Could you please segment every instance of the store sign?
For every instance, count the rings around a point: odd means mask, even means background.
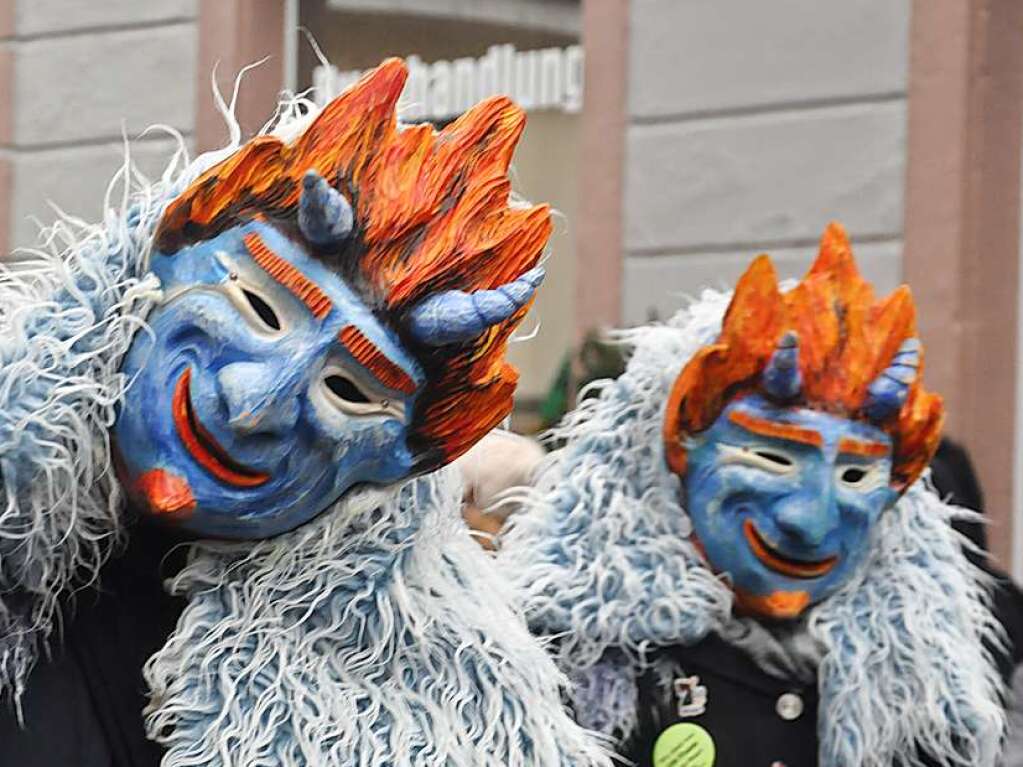
[[[584,70],[583,48],[579,45],[518,52],[511,44],[491,46],[481,58],[470,57],[426,63],[414,54],[406,57],[409,75],[400,104],[402,118],[410,120],[444,120],[460,114],[482,99],[494,95],[508,95],[525,110],[557,110],[575,114],[582,106]],[[319,65],[314,71],[315,100],[322,105],[356,81],[363,73],[358,70],[340,71],[332,65]]]

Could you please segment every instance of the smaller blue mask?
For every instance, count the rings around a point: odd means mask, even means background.
[[[700,546],[714,570],[729,575],[740,607],[771,618],[791,618],[837,591],[854,573],[868,554],[872,530],[883,512],[894,504],[898,495],[890,486],[892,441],[886,433],[872,425],[805,408],[780,408],[757,394],[730,401],[709,429],[689,439],[684,483],[688,511]]]
[[[337,274],[271,225],[253,221],[172,254],[154,253],[151,266],[162,282],[165,299],[149,318],[150,332],[139,332],[121,368],[132,381],[114,428],[120,474],[132,495],[152,512],[177,520],[182,527],[200,534],[238,538],[266,537],[287,531],[313,518],[357,483],[388,484],[409,476],[415,463],[406,444],[407,426],[424,373],[393,332],[382,324]]]

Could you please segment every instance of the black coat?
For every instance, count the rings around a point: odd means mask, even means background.
[[[819,700],[816,680],[807,683],[776,678],[765,673],[743,652],[713,635],[694,646],[663,648],[656,657],[669,659],[689,677],[697,676],[706,693],[706,704],[703,713],[679,716],[679,694],[673,685],[662,686],[655,671],[648,672],[639,679],[637,699],[638,727],[620,749],[621,755],[635,762],[638,767],[653,767],[652,754],[658,736],[671,725],[687,721],[706,730],[715,744],[716,756],[713,767],[817,767],[817,721]],[[689,767],[690,762],[682,760],[670,767]],[[921,755],[923,765],[934,765],[933,761]],[[1001,668],[1005,671],[1012,667],[1006,663]]]
[[[676,722],[690,722],[707,730],[715,744],[716,756],[713,767],[769,767],[779,762],[786,767],[814,767],[817,763],[816,713],[818,701],[816,685],[777,679],[762,672],[747,655],[713,635],[696,646],[667,648],[660,653],[678,665],[689,677],[698,676],[707,693],[705,712],[683,718],[678,715],[678,696],[673,686],[665,689],[659,685],[655,672],[648,672],[639,681],[638,699],[639,725],[621,752],[640,767],[653,767],[652,755],[654,744],[662,731]]]
[[[52,661],[42,657],[30,675],[22,704],[26,728],[19,728],[14,712],[6,705],[0,711],[0,766],[37,767],[157,767],[163,749],[145,738],[142,711],[146,703],[145,686],[141,671],[145,661],[164,644],[184,606],[184,601],[167,596],[160,579],[179,565],[183,550],[171,551],[180,540],[167,530],[141,526],[132,531],[131,543],[124,555],[111,560],[103,570],[101,586],[79,593],[65,617],[62,641],[56,641]]]

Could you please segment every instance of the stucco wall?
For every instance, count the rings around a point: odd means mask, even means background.
[[[46,224],[54,219],[47,201],[90,221],[100,216],[106,183],[123,160],[122,132],[133,140],[132,155],[145,172],[158,172],[175,143],[160,133],[138,137],[147,126],[160,123],[174,127],[190,140],[194,128],[197,0],[5,0],[0,0],[0,57],[0,98],[7,129],[0,132],[0,164],[8,170],[6,193],[0,193],[0,230],[8,220],[9,232],[0,231],[0,242],[12,247],[32,245],[39,227],[32,217]]]
[[[326,0],[326,5],[330,10],[372,14],[440,19],[448,21],[460,21],[475,24],[508,26],[520,30],[544,31],[574,37],[579,35],[578,0]]]
[[[798,276],[808,265],[826,221],[837,218],[849,228],[863,272],[883,290],[896,286],[901,277],[909,0],[861,0],[855,3],[821,3],[816,0],[779,0],[767,4],[740,0],[631,0],[628,73],[622,310],[626,323],[641,322],[653,313],[664,318],[680,305],[680,294],[693,294],[706,285],[732,283],[756,253],[771,252],[783,276]]]

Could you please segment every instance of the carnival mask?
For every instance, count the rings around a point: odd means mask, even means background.
[[[821,254],[800,285],[782,295],[768,258],[757,259],[738,285],[717,342],[699,351],[677,379],[664,423],[667,463],[681,476],[695,541],[713,569],[728,576],[741,609],[769,618],[792,618],[836,591],[855,574],[868,555],[875,524],[928,464],[938,443],[943,410],[940,399],[921,388],[922,349],[916,337],[913,304],[906,288],[879,302],[856,270],[844,232],[833,223],[822,240]]]
[[[398,130],[392,113],[406,71],[400,62],[388,62],[332,103],[293,146],[262,136],[204,175],[170,205],[157,232],[151,268],[161,281],[164,298],[134,342],[121,368],[131,382],[114,429],[120,475],[141,507],[198,534],[238,538],[270,537],[309,521],[357,484],[386,485],[444,464],[461,454],[510,410],[515,372],[502,359],[508,336],[525,312],[543,275],[536,263],[550,229],[546,208],[508,208],[506,169],[523,121],[520,112],[506,100],[484,102],[436,137],[429,125]]]

